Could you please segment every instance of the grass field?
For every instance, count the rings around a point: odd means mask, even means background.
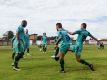
[[[68,53],[65,58],[65,67],[66,73],[59,73],[58,71],[60,67],[59,66],[58,62],[56,62],[50,57],[52,54],[53,50],[53,46],[50,46],[49,45],[47,54],[43,54],[41,51],[40,53],[38,47],[34,46],[31,46],[31,52],[30,52],[32,56],[27,56],[26,54],[25,58],[20,61],[20,63],[21,71],[17,72],[17,71],[12,70],[11,64],[12,60],[11,61],[11,56],[12,50],[11,52],[11,47],[0,47],[0,80],[107,80],[107,45],[104,50],[98,50],[96,46],[94,45],[88,45],[86,46],[85,46],[82,54],[82,58],[86,59],[86,60],[95,65],[94,66],[96,71],[92,72],[93,71],[89,70],[87,66],[79,64],[75,59],[75,56],[69,52]]]

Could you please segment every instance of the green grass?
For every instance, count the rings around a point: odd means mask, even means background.
[[[92,72],[87,66],[79,64],[75,59],[75,56],[69,52],[68,53],[65,57],[65,67],[66,73],[59,73],[58,71],[60,68],[58,62],[56,62],[50,57],[52,54],[53,50],[53,46],[50,46],[49,45],[47,54],[44,54],[38,51],[40,50],[35,46],[31,46],[31,52],[30,52],[32,56],[24,56],[27,58],[22,59],[19,64],[20,64],[21,69],[22,70],[18,72],[13,70],[12,69],[11,65],[12,59],[11,61],[11,56],[12,50],[11,52],[11,47],[0,47],[0,80],[107,80],[107,45],[104,50],[98,50],[96,46],[94,45],[87,45],[89,46],[85,46],[83,51],[82,54],[82,58],[86,59],[88,61],[93,64],[96,70],[97,71]]]

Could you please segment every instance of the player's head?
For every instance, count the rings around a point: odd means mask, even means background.
[[[81,25],[81,29],[86,29],[87,28],[87,24],[86,23],[82,23]]]
[[[26,29],[26,34],[28,34],[28,29]]]
[[[43,33],[44,36],[46,36],[46,33]]]
[[[27,25],[27,21],[26,20],[22,20],[21,25],[23,26],[21,27],[26,27]]]
[[[56,23],[56,27],[57,31],[62,28],[62,24],[60,23]]]

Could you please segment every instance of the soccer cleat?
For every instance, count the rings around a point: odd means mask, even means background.
[[[29,53],[27,53],[27,56],[31,56],[31,54]]]
[[[57,57],[53,58],[57,61],[59,60],[59,57]]]
[[[12,63],[11,66],[14,66],[14,63]]]
[[[13,70],[18,71],[20,71],[20,68],[18,67],[13,67]]]
[[[59,59],[59,57],[55,57],[55,60],[58,61]]]
[[[40,49],[40,52],[42,52],[42,49]]]
[[[61,71],[60,69],[60,73],[64,73],[66,72],[62,69]]]
[[[54,59],[55,57],[55,55],[53,55],[50,57]]]
[[[90,64],[89,67],[92,71],[95,71],[92,64]]]

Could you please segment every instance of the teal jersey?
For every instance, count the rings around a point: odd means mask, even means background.
[[[29,43],[30,39],[29,38],[29,34],[25,34],[25,42],[28,43]]]
[[[20,25],[17,30],[16,32],[19,33],[19,39],[24,41],[25,37],[24,39],[25,35],[24,28]]]
[[[19,33],[20,46],[18,46],[18,39],[16,37],[15,40],[13,42],[13,48],[15,53],[18,54],[16,53],[20,53],[24,52],[25,40],[25,35],[24,28],[20,25],[16,31],[16,33]]]
[[[64,43],[69,44],[71,43],[71,39],[68,34],[67,31],[66,31],[62,29],[58,31],[58,37],[61,37],[62,38],[60,43]]]
[[[47,36],[43,36],[42,38],[42,42],[43,44],[47,44],[48,42]]]
[[[90,32],[89,32],[85,29],[81,29],[79,30],[78,30],[74,33],[77,34],[78,34],[78,36],[76,40],[76,43],[84,44],[82,43],[86,40],[87,36],[91,36]]]

